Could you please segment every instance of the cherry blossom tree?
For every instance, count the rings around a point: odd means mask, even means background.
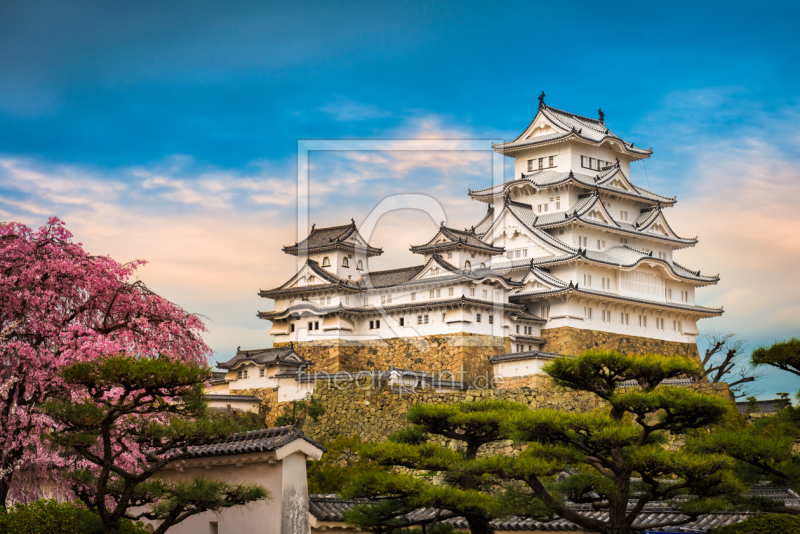
[[[199,318],[153,292],[134,276],[144,260],[121,264],[106,256],[94,256],[85,251],[59,219],[55,217],[37,231],[19,223],[0,224],[0,506],[4,506],[11,492],[22,499],[32,486],[21,483],[26,476],[40,475],[60,459],[41,444],[40,434],[51,426],[51,421],[38,409],[47,399],[69,387],[59,377],[58,372],[67,365],[122,353],[141,356],[163,355],[176,361],[205,365],[211,352],[200,336],[205,329]]]

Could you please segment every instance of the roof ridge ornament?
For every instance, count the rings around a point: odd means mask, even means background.
[[[569,178],[574,178],[574,175],[572,170],[570,170],[569,174]]]
[[[618,157],[614,158],[616,159],[616,163],[617,167],[620,167],[620,162]]]
[[[601,108],[599,108],[598,111],[599,118],[599,122],[604,125],[604,121],[605,115]]]
[[[351,223],[354,227],[355,225],[354,218],[351,217]]]
[[[545,102],[544,104],[544,99],[546,95],[544,91],[542,91],[538,98],[539,102],[539,109],[546,107]]]
[[[239,352],[241,348],[241,346],[237,346],[237,352]]]
[[[312,226],[311,231],[313,232],[315,229],[315,223],[312,223]]]

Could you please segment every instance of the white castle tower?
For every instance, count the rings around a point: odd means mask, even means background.
[[[369,273],[366,259],[383,253],[360,236],[355,224],[313,229],[304,242],[283,248],[286,253],[306,258],[300,270],[283,285],[259,294],[276,302],[274,311],[258,313],[260,317],[271,321],[276,347],[291,343],[297,353],[323,371],[400,368],[422,371],[449,370],[472,376],[482,370],[509,378],[535,373],[552,354],[577,354],[591,348],[610,348],[633,354],[649,352],[696,355],[697,320],[722,314],[722,310],[695,304],[695,288],[717,283],[719,278],[686,268],[674,261],[675,251],[696,245],[698,239],[676,236],[664,215],[677,200],[642,189],[631,182],[631,162],[650,157],[652,151],[622,140],[606,127],[603,112],[594,120],[546,106],[543,92],[536,116],[515,140],[492,147],[497,152],[514,159],[514,180],[468,193],[472,199],[488,204],[485,216],[470,229],[460,230],[442,226],[432,238],[410,250],[424,258],[418,266]]]

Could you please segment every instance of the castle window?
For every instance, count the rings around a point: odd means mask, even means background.
[[[448,294],[449,296],[453,296],[454,294],[454,288],[450,287],[448,290]]]
[[[515,333],[519,334],[519,325],[516,325],[515,329]]]
[[[452,259],[452,252],[448,252],[447,255],[447,259]]]
[[[323,259],[322,266],[325,267],[330,267],[331,264],[328,256],[325,256]]]
[[[534,161],[533,159],[527,161],[527,168],[528,172],[532,172],[534,169],[534,165],[533,167]]]
[[[429,316],[430,315],[426,314],[424,316],[424,324],[428,324],[429,322]]]
[[[489,324],[493,324],[493,315],[489,315],[488,318],[488,322]]]
[[[436,296],[437,298],[441,297],[441,289],[437,289],[436,292]]]
[[[540,307],[540,314],[543,319],[549,319],[550,307],[550,305],[545,305]]]
[[[521,344],[517,344],[516,347],[516,351],[519,353],[524,351],[524,346]]]
[[[621,313],[621,324],[625,325],[629,325],[629,314],[627,313]]]
[[[628,221],[628,212],[626,211],[620,211],[620,221]]]
[[[416,292],[412,292],[411,295],[411,301],[416,301]]]
[[[434,290],[430,290],[429,293],[429,298],[433,299],[434,297],[435,299],[435,292]]]
[[[611,280],[612,279],[603,277],[601,280],[602,280],[602,289],[605,290],[610,290],[612,289],[611,284]]]
[[[350,301],[349,296],[346,296],[345,299],[345,305],[349,305],[350,303]]]
[[[372,329],[379,329],[380,327],[380,320],[369,321],[369,328]]]
[[[349,268],[349,260],[347,257],[343,257],[342,266],[342,267]]]
[[[549,167],[553,167],[555,166],[555,162],[556,156],[549,156]]]
[[[475,296],[475,288],[470,288],[470,296]]]
[[[597,240],[597,248],[598,250],[602,250],[605,249],[606,245],[606,244],[605,240]]]
[[[259,377],[261,378],[265,377],[265,370],[264,368],[260,368],[259,371]]]
[[[647,317],[642,315],[639,315],[639,326],[642,328],[646,328],[647,326]]]
[[[357,270],[363,270],[363,261],[361,260],[357,260],[356,265]]]
[[[369,304],[369,300],[368,297],[364,297],[363,301],[363,305],[366,306]]]
[[[290,332],[295,332],[295,325],[296,324],[292,323],[290,325]]]
[[[629,242],[630,241],[626,238],[620,238],[620,243],[623,244],[628,244]]]
[[[543,157],[538,159],[539,167],[539,169],[543,169],[544,167],[544,163],[545,157],[544,159]]]
[[[681,302],[688,303],[689,301],[689,296],[688,298],[689,292],[687,291],[681,291]]]
[[[446,313],[444,312],[442,312],[442,323],[445,323],[446,321]]]
[[[418,315],[417,318],[417,324],[419,325],[423,324],[423,317],[422,315]]]
[[[590,307],[586,307],[584,308],[585,318],[587,320],[591,320],[592,318],[592,308]]]
[[[591,288],[592,284],[592,276],[590,275],[584,274],[584,280],[583,282],[585,287]]]
[[[672,300],[672,290],[670,289],[666,289],[665,292],[665,297],[668,301],[671,300]]]
[[[465,261],[464,270],[469,271],[471,270],[471,262],[468,260]]]
[[[500,293],[497,291],[495,291],[494,294],[494,300],[500,300]]]
[[[326,304],[330,305],[331,303],[331,298],[329,295],[326,299]]]
[[[481,314],[479,313],[477,314],[476,315],[476,322],[480,323],[481,321]]]
[[[488,299],[488,291],[486,290],[482,290],[482,298],[486,299],[487,297]]]
[[[238,379],[247,379],[248,377],[248,371],[249,370],[246,369],[238,371],[237,376]]]
[[[315,282],[316,279],[315,276],[310,276],[308,280],[309,280],[309,283],[311,283]]]
[[[400,317],[399,321],[399,325],[402,326],[404,326],[404,317]]]

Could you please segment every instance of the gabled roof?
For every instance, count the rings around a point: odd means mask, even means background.
[[[307,366],[310,362],[304,360],[296,353],[292,344],[288,346],[275,347],[266,349],[246,350],[238,350],[234,358],[222,363],[218,363],[217,366],[223,369],[232,369],[242,363],[248,362],[258,365],[270,366],[281,365],[286,365],[298,367]]]
[[[480,234],[483,240],[492,232],[507,213],[509,213],[532,235],[553,249],[566,253],[571,253],[577,250],[535,226],[537,217],[531,206],[526,204],[520,203],[512,200],[507,196],[505,200],[503,208],[484,232]]]
[[[294,245],[282,247],[285,253],[296,256],[303,252],[314,253],[338,249],[365,253],[368,257],[377,256],[383,253],[383,249],[370,246],[357,230],[355,223],[351,220],[351,224],[340,226],[316,228],[314,224],[308,237],[301,242]]]
[[[610,248],[603,251],[596,251],[581,249],[576,253],[569,255],[535,258],[531,261],[532,265],[539,267],[558,265],[572,261],[578,261],[622,267],[630,269],[635,267],[643,262],[662,265],[675,277],[684,280],[704,284],[716,284],[719,280],[719,275],[709,276],[700,275],[700,271],[692,271],[674,262],[668,262],[667,260],[654,257],[649,253],[641,251],[627,245],[623,245]],[[549,275],[550,279],[557,280],[556,278]]]
[[[189,447],[189,458],[196,458],[224,456],[274,451],[290,443],[299,439],[306,441],[323,452],[326,450],[322,445],[309,438],[300,430],[293,426],[285,426],[233,434],[216,442],[201,446]]]
[[[359,289],[356,283],[351,281],[342,279],[324,269],[315,260],[307,259],[302,268],[289,280],[277,288],[269,290],[259,290],[259,296],[263,298],[273,298],[277,296],[281,296],[297,294],[297,295],[331,289],[357,291]],[[318,276],[323,283],[313,283],[300,286],[296,284],[300,277],[309,275],[311,273]]]
[[[654,204],[659,203],[666,206],[673,205],[676,201],[675,197],[666,197],[646,190],[633,184],[623,172],[617,164],[593,176],[581,173],[569,172],[562,172],[551,170],[539,170],[529,173],[523,173],[517,178],[488,188],[468,191],[471,198],[484,202],[492,202],[494,197],[499,197],[514,189],[528,185],[537,189],[545,189],[570,183],[588,190],[598,189],[600,191]]]
[[[602,120],[589,118],[547,106],[542,100],[536,115],[526,128],[514,141],[492,145],[496,152],[503,154],[525,148],[572,139],[596,146],[607,144],[611,146],[612,150],[625,154],[633,160],[648,158],[652,153],[652,149],[645,149],[634,147],[633,143],[626,142],[607,128]],[[548,131],[541,135],[536,135],[535,126],[545,124],[549,125]]]
[[[682,245],[690,246],[697,243],[697,238],[684,238],[677,236],[667,222],[663,214],[660,206],[644,209],[640,217],[642,222],[635,221],[631,223],[615,220],[604,205],[597,192],[580,195],[578,201],[566,211],[550,213],[538,217],[535,222],[536,227],[549,229],[555,228],[576,222],[638,237],[648,239],[665,241]],[[649,231],[657,222],[661,223],[665,229],[664,233]],[[602,218],[589,217],[594,212],[601,212]]]
[[[460,249],[465,249],[485,252],[491,255],[504,253],[504,248],[500,247],[495,247],[480,240],[474,229],[463,231],[441,226],[436,235],[428,242],[423,245],[409,247],[413,253],[424,254],[438,253]]]

